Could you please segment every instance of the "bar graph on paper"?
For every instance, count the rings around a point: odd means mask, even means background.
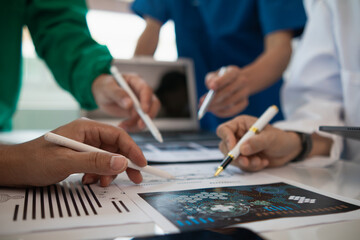
[[[64,228],[84,227],[111,224],[115,224],[134,223],[150,221],[147,217],[139,218],[138,216],[144,215],[141,211],[116,185],[112,185],[106,188],[99,187],[98,185],[83,185],[79,179],[73,179],[64,181],[58,184],[44,187],[35,187],[23,189],[16,189],[0,188],[0,209],[1,213],[0,220],[0,235],[24,232],[52,230]]]

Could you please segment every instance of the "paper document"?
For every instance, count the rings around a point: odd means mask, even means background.
[[[0,188],[0,236],[29,232],[33,232],[75,228],[112,225],[129,224],[152,222],[115,184],[109,186],[104,189],[96,184],[90,185],[81,185],[81,175],[74,175],[59,184],[53,185],[46,187],[36,187],[24,189]]]
[[[189,164],[187,165],[174,165],[161,168],[180,178],[173,180],[163,180],[148,176],[144,176],[144,182],[137,186],[126,184],[126,180],[120,178],[116,182],[122,190],[166,232],[174,232],[208,228],[215,228],[234,225],[245,226],[258,232],[284,229],[316,224],[355,219],[360,219],[360,201],[352,200],[329,194],[322,193],[315,189],[292,182],[263,173],[242,173],[237,169],[231,166],[216,178],[212,176],[218,164]]]
[[[218,140],[204,140],[195,142],[191,141],[176,141],[160,143],[154,143],[156,142],[149,143],[139,144],[148,162],[160,163],[189,162],[216,161],[220,161],[225,157],[218,148]]]

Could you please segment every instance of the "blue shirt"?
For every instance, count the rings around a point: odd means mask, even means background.
[[[293,30],[296,36],[301,33],[306,21],[302,0],[184,0],[136,0],[131,7],[134,12],[143,17],[148,16],[158,20],[163,23],[170,19],[174,21],[175,27],[177,49],[179,57],[185,57],[193,59],[195,67],[196,82],[198,99],[209,90],[205,86],[205,76],[208,72],[216,70],[223,66],[232,65],[242,67],[254,61],[264,51],[264,39],[267,34],[279,30]],[[269,106],[274,104],[280,107],[280,88],[283,80],[279,79],[279,81],[267,89],[250,97],[248,107],[241,113],[259,117]],[[217,126],[228,119],[219,118],[208,112],[201,121],[201,128],[214,131]],[[281,111],[272,121],[281,120],[283,117]]]

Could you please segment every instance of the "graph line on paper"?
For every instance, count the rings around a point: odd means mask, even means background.
[[[181,191],[141,193],[137,194],[182,231],[225,226],[241,223],[288,217],[313,216],[346,212],[359,209],[360,207],[288,184],[284,183],[275,183],[271,184],[243,186],[211,188]]]

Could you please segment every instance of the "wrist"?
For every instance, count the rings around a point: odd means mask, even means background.
[[[303,160],[307,158],[312,151],[313,145],[312,135],[310,134],[305,133],[301,132],[294,132],[298,137],[298,138],[300,141],[300,151],[292,158],[291,158],[290,162],[298,162]]]

